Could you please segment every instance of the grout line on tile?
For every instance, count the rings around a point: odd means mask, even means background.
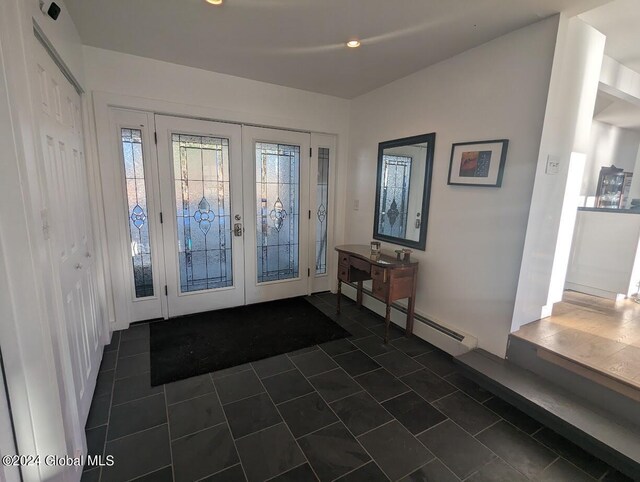
[[[150,430],[155,429],[164,425],[168,425],[168,421],[161,423],[144,429],[133,432],[108,440],[105,442],[110,443],[121,440],[125,438],[145,432]]]
[[[207,475],[201,478],[196,480],[195,482],[198,482],[203,481],[211,477],[219,474],[234,467],[239,466],[243,472],[244,474],[244,470],[241,463],[239,462],[235,464],[228,467],[226,467],[220,470]]]
[[[302,449],[298,441],[292,433],[290,428],[286,422],[280,410],[269,393],[266,391],[266,387],[263,383],[258,377],[259,380],[272,403],[275,407],[282,420],[282,422],[286,428],[290,435],[294,441],[300,452],[309,465],[312,471],[318,480],[321,480],[313,467],[307,457],[306,453]],[[308,378],[302,375],[305,380],[310,384]],[[255,369],[252,368],[256,375]],[[311,387],[315,390],[313,386]]]
[[[170,403],[169,404],[167,400],[167,407],[177,405],[181,403],[188,402],[196,399],[201,398],[212,395],[212,394],[216,393],[215,387],[211,392],[206,393],[202,394],[182,400],[180,400]],[[166,389],[165,392],[166,394]]]
[[[175,481],[175,471],[173,459],[173,451],[171,431],[170,421],[169,414],[169,406],[167,400],[166,390],[163,390],[164,399],[165,403],[165,411],[167,423],[168,435],[169,450],[171,463],[171,467],[172,477]]]
[[[233,436],[230,425],[228,421],[228,418],[222,404],[218,391],[216,386],[216,395],[221,408],[228,431],[232,441],[235,452],[244,476],[246,481],[248,479],[247,474],[241,459],[240,454]],[[215,387],[215,380],[213,380],[213,373],[208,373],[211,379]]]

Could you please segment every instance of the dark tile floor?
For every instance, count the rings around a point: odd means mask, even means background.
[[[90,454],[112,454],[116,461],[114,467],[87,468],[82,480],[122,481],[131,480],[168,481],[335,481],[497,481],[514,482],[522,480],[557,481],[626,480],[606,465],[462,376],[449,356],[418,338],[407,339],[395,328],[389,346],[382,343],[381,319],[345,299],[341,316],[335,316],[335,295],[319,294],[308,299],[355,336],[252,363],[152,388],[149,375],[149,325],[137,325],[123,332],[115,333],[111,344],[106,347],[86,431]]]

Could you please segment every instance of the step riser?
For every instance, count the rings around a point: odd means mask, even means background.
[[[535,345],[515,337],[510,337],[507,353],[507,360],[519,366],[539,375],[557,385],[561,386],[584,399],[605,410],[612,412],[634,424],[640,425],[640,402],[626,396],[595,381],[580,375],[585,369],[578,365],[572,366],[573,371],[565,368],[553,362],[540,357]],[[632,395],[640,398],[640,393]]]
[[[640,466],[632,461],[621,457],[604,444],[583,435],[581,431],[537,406],[531,404],[521,398],[490,378],[465,365],[461,365],[465,368],[465,374],[483,388],[491,392],[539,422],[605,462],[635,480],[640,480]]]
[[[632,479],[640,481],[640,447],[639,442],[640,426],[631,423],[620,417],[609,403],[607,411],[588,401],[567,387],[551,382],[548,378],[513,363],[477,349],[459,356],[454,359],[476,383],[495,394],[549,428],[615,468]]]

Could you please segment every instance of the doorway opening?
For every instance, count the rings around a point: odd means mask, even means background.
[[[577,205],[573,235],[565,240],[571,246],[563,285],[559,286],[562,296],[553,306],[549,317],[521,326],[512,336],[530,343],[550,361],[600,382],[640,401],[640,306],[637,302],[640,285],[640,92],[633,92],[618,81],[622,72],[640,81],[639,65],[626,66],[614,58],[622,59],[621,49],[639,49],[625,39],[629,33],[610,28],[610,21],[632,15],[640,16],[640,11],[630,13],[623,2],[613,2],[580,15],[580,19],[606,35],[605,51],[588,141],[585,146],[583,174],[567,181],[576,184],[575,196],[567,204]],[[619,73],[616,79],[609,73],[615,70]]]

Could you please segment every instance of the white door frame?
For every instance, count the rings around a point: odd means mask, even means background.
[[[302,132],[326,132],[328,136],[333,137],[336,143],[335,154],[331,160],[334,167],[332,175],[333,184],[330,189],[330,209],[334,209],[329,228],[332,232],[328,257],[328,278],[329,289],[335,290],[335,274],[338,260],[333,254],[333,246],[341,242],[344,235],[344,215],[346,184],[346,165],[343,160],[347,155],[347,144],[339,140],[347,135],[346,128],[322,121],[315,122],[312,117],[295,119],[274,117],[270,114],[248,114],[244,111],[234,111],[210,106],[204,102],[198,105],[182,104],[166,100],[147,98],[111,92],[92,91],[91,110],[97,143],[97,155],[89,161],[95,162],[94,169],[101,175],[103,196],[105,209],[113,202],[112,190],[114,175],[112,171],[119,161],[114,160],[110,145],[114,141],[109,125],[109,108],[118,108],[180,117],[259,126]],[[121,297],[114,291],[109,295],[109,323],[114,330],[126,329],[131,322],[128,312],[119,301]],[[105,263],[110,267],[112,280],[119,279],[117,264],[109,261],[112,255],[110,251]],[[115,290],[117,281],[110,284],[109,288]],[[107,242],[105,237],[105,246],[111,246],[111,241]]]
[[[60,394],[64,388],[56,370],[53,335],[58,311],[51,305],[50,268],[40,215],[41,197],[38,167],[41,162],[40,142],[37,117],[34,110],[31,80],[33,76],[32,51],[35,40],[32,33],[32,21],[27,3],[16,0],[0,2],[0,147],[4,153],[3,174],[0,178],[0,319],[0,333],[19,454],[63,454],[68,452],[67,436],[83,442],[70,450],[84,450],[84,431],[68,434],[62,421],[66,407],[61,407]],[[41,480],[80,477],[74,468],[40,466],[22,467],[22,474],[25,480]]]
[[[128,318],[133,322],[167,317],[166,304],[164,292],[165,276],[163,266],[163,257],[162,228],[160,222],[160,192],[157,180],[158,179],[156,149],[154,138],[155,127],[153,114],[110,107],[109,112],[112,158],[118,161],[112,168],[114,185],[110,191],[110,202],[105,204],[105,213],[108,239],[112,250],[110,254],[112,260],[118,262],[118,269],[114,270],[114,276],[119,275],[119,281],[113,288],[121,300],[121,309],[126,310]],[[121,137],[122,128],[139,129],[142,133],[142,149],[145,181],[147,216],[151,248],[151,256],[154,294],[149,297],[136,299],[132,267],[130,234],[129,229],[129,208],[126,203],[127,199]]]
[[[311,133],[311,148],[312,152],[310,172],[317,173],[319,161],[319,148],[328,149],[329,157],[328,190],[327,227],[326,273],[316,273],[316,243],[317,195],[317,186],[316,177],[311,173],[310,182],[311,221],[309,227],[310,249],[310,265],[311,271],[309,292],[313,293],[331,290],[333,279],[330,275],[330,267],[334,258],[334,251],[335,244],[334,235],[335,231],[334,224],[336,211],[335,207],[336,195],[336,172],[337,140],[335,135]]]

